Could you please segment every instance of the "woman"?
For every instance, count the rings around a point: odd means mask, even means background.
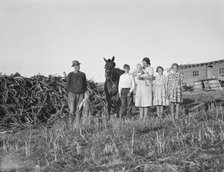
[[[156,71],[158,74],[158,76],[156,76],[154,81],[153,84],[153,93],[154,91],[153,105],[155,105],[157,109],[157,113],[158,117],[161,117],[163,113],[164,109],[164,106],[168,106],[169,104],[169,102],[167,94],[167,78],[164,74],[163,76],[164,68],[160,66],[158,66],[156,70]]]
[[[154,72],[152,67],[151,66],[150,59],[146,57],[142,59],[142,64],[144,68],[144,73],[137,75],[136,80],[136,91],[135,106],[138,107],[139,107],[140,115],[140,119],[145,119],[148,114],[149,107],[152,106],[152,84]]]
[[[176,110],[176,117],[178,117],[180,105],[183,101],[182,94],[182,87],[183,75],[178,72],[178,67],[179,67],[177,63],[173,63],[171,67],[172,73],[171,72],[168,76],[168,92],[169,98],[171,109],[172,118],[173,117],[175,117],[175,108]]]

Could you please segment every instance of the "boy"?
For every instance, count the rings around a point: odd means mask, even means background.
[[[124,116],[126,112],[128,116],[131,116],[132,107],[133,99],[133,92],[135,88],[135,84],[134,77],[129,73],[130,69],[130,66],[127,64],[125,64],[123,68],[125,72],[125,73],[120,76],[119,85],[119,96],[121,100],[121,104],[120,115],[123,119]]]

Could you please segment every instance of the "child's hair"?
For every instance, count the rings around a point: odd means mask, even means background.
[[[143,67],[139,62],[136,66],[137,70],[140,66],[141,69],[143,69]]]
[[[180,66],[176,63],[173,63],[171,67],[172,70],[173,66],[177,66],[178,69],[179,67]]]
[[[124,64],[123,68],[131,69],[129,68],[131,67],[127,64]]]
[[[139,62],[136,66],[137,67],[142,66]]]
[[[156,69],[157,74],[158,73],[159,69],[163,69],[161,70],[164,71],[164,69],[162,66],[158,66]]]

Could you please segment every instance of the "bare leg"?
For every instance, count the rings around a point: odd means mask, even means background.
[[[174,118],[174,103],[170,103],[171,111],[172,118]]]
[[[143,114],[144,118],[145,119],[146,119],[148,115],[149,109],[148,107],[144,107],[144,116]]]
[[[157,116],[160,117],[160,106],[156,106],[157,112]]]
[[[164,110],[164,106],[160,106],[160,111],[161,117],[163,114]]]
[[[143,119],[144,111],[143,107],[139,107],[140,116],[140,120],[142,120]]]
[[[176,118],[180,117],[179,116],[179,112],[180,104],[178,102],[176,105]]]

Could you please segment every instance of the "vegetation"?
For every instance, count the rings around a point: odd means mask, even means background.
[[[51,122],[55,120],[59,117],[62,117],[68,113],[67,103],[67,99],[66,84],[65,77],[51,75],[47,77],[41,75],[37,75],[30,78],[26,78],[21,76],[17,72],[17,74],[9,76],[4,75],[0,77],[0,120],[1,118],[0,126],[8,127],[13,128],[25,128],[29,126],[36,126],[42,123],[47,123]],[[88,81],[88,88],[92,95],[90,98],[92,103],[92,109],[94,115],[98,115],[103,112],[105,106],[105,102],[103,99],[103,92],[102,88],[99,89],[97,84],[92,81]]]
[[[111,121],[107,121],[97,116],[92,118],[88,123],[84,124],[77,130],[73,130],[67,125],[66,110],[57,113],[57,115],[50,115],[48,122],[38,122],[37,124],[25,122],[22,128],[17,126],[21,126],[21,122],[14,120],[11,130],[0,134],[0,169],[3,171],[16,169],[21,172],[28,171],[64,172],[68,171],[101,171],[120,172],[124,171],[133,172],[137,171],[152,172],[179,172],[220,171],[224,171],[224,149],[223,145],[224,141],[224,111],[221,103],[216,102],[208,105],[207,109],[203,108],[195,109],[187,114],[182,110],[178,119],[172,119],[168,109],[165,115],[161,118],[156,117],[154,113],[151,113],[148,119],[144,121],[138,120],[138,116],[134,116],[130,119],[123,121],[113,117]],[[191,95],[185,95],[185,102],[190,99]],[[193,102],[200,101],[198,99]]]

